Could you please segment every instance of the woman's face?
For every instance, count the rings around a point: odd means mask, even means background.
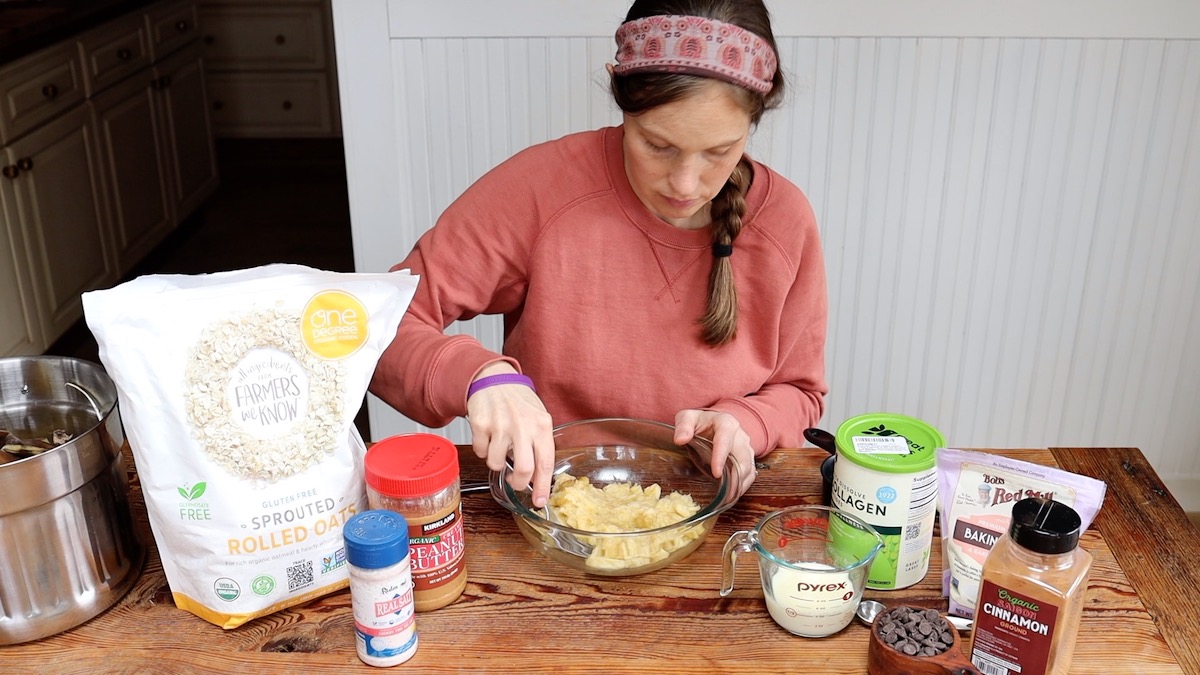
[[[635,193],[646,207],[659,218],[677,227],[693,229],[709,224],[708,205],[724,185],[743,154],[751,126],[751,118],[730,85],[710,80],[691,95],[677,101],[651,109],[637,116],[624,115],[624,161],[626,174]]]

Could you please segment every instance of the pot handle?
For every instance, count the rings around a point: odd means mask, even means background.
[[[99,421],[103,421],[103,415],[100,410],[99,406],[94,396],[88,392],[85,388],[74,382],[66,382],[65,386],[72,388],[80,392],[87,400],[91,406],[94,413]]]
[[[817,428],[806,428],[803,433],[806,440],[815,446],[825,450],[831,455],[836,454],[836,439],[833,434],[823,429]]]

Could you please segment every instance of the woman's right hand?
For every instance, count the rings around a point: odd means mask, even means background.
[[[548,501],[554,464],[553,422],[550,415],[533,389],[522,384],[500,384],[479,390],[467,399],[468,419],[472,432],[472,447],[475,454],[484,461],[490,470],[502,471],[506,463],[511,461],[512,469],[507,483],[515,490],[523,490],[532,483],[532,502],[535,507],[542,507]],[[491,375],[517,372],[508,362],[495,362],[480,370],[475,380]]]

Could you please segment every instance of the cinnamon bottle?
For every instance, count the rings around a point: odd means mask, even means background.
[[[980,591],[976,602],[975,623],[968,652],[973,663],[986,675],[1020,675],[1064,674],[1069,671],[1080,623],[1092,556],[1078,547],[1081,522],[1079,515],[1071,507],[1056,501],[1039,498],[1027,498],[1015,503],[1009,529],[996,543],[986,558],[982,571]]]

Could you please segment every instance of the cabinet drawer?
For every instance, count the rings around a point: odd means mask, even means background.
[[[84,86],[80,63],[74,44],[68,42],[36,53],[0,67],[0,139],[6,144],[44,122],[76,105],[84,99]]]
[[[204,38],[204,59],[210,70],[317,70],[326,68],[327,36],[326,16],[320,4],[285,7],[243,3],[236,5],[206,5],[199,11]]]
[[[88,96],[92,96],[137,71],[148,66],[151,62],[145,26],[140,15],[132,15],[107,24],[101,28],[84,34],[78,42],[84,66],[84,73]]]
[[[189,1],[153,9],[146,17],[152,58],[156,61],[199,37],[198,14],[195,2]]]
[[[322,73],[279,73],[263,74],[241,73],[210,73],[207,79],[214,131],[219,136],[314,136],[329,135],[335,132],[334,102],[327,76]]]

